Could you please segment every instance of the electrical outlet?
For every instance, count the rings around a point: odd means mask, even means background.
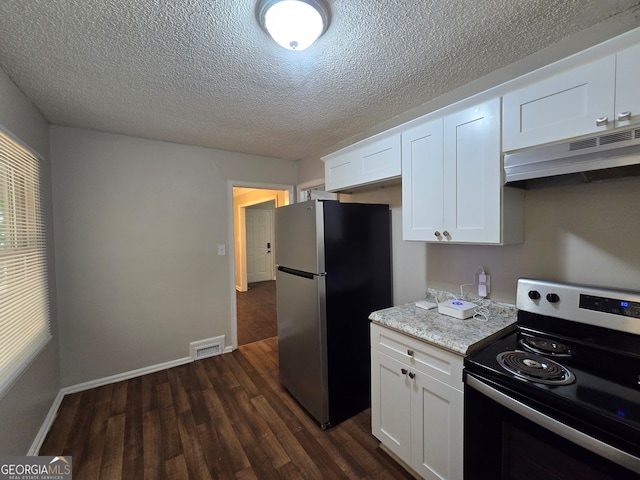
[[[490,291],[490,276],[487,274],[479,274],[477,278],[478,292],[479,297],[485,297],[489,295]]]
[[[225,244],[218,244],[217,247],[218,255],[222,256],[226,255],[226,251]]]

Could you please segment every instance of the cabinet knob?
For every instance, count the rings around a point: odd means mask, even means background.
[[[411,379],[415,378],[415,373],[411,372],[410,371],[409,376]]]
[[[619,121],[623,121],[630,120],[631,118],[631,111],[627,111],[618,114],[617,119]]]
[[[448,231],[446,229],[443,233],[444,236],[449,237],[450,235]]]
[[[404,368],[402,368],[401,371],[402,374],[406,375],[408,372],[408,370]]]
[[[596,126],[603,126],[608,124],[608,118],[609,117],[605,116],[596,119]]]
[[[410,349],[408,349],[407,352],[408,355],[412,357],[413,357],[414,353],[414,351]]]
[[[440,237],[441,235],[442,234],[438,231],[435,231],[434,235],[437,237]]]

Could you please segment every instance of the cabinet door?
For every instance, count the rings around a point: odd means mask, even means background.
[[[418,371],[412,385],[412,406],[411,465],[414,470],[427,480],[463,480],[463,392],[442,383],[425,374]]]
[[[325,189],[328,191],[336,191],[354,184],[356,176],[357,167],[354,161],[354,156],[346,155],[340,155],[325,161]]]
[[[363,141],[361,145],[347,148],[344,152],[340,151],[327,157],[325,161],[325,187],[327,191],[337,191],[363,185],[396,178],[401,175],[401,156],[400,133],[369,141]]]
[[[410,129],[402,133],[402,186],[403,240],[438,240],[443,238],[435,233],[441,231],[443,223],[443,153],[442,120],[438,119]]]
[[[500,99],[495,99],[446,117],[444,121],[444,214],[443,237],[452,242],[501,243],[501,209],[502,173],[500,147]]]
[[[553,76],[503,96],[503,151],[507,152],[536,145],[563,140],[582,135],[604,131],[613,127],[615,74],[615,54],[607,57]],[[606,118],[608,122],[598,125],[596,119]]]
[[[640,123],[640,91],[638,85],[640,74],[640,45],[636,45],[619,52],[616,56],[616,87],[615,104],[616,126],[622,127],[634,124]]]
[[[410,446],[411,436],[411,399],[409,378],[407,374],[409,367],[398,361],[372,348],[371,353],[371,389],[371,410],[372,432],[375,437],[392,452],[408,464],[410,460],[411,450]]]
[[[400,176],[401,172],[401,146],[400,133],[384,138],[380,139],[360,149],[358,163],[360,170],[357,175],[363,184],[370,183]]]

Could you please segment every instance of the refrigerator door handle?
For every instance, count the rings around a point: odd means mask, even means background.
[[[319,273],[317,274],[309,272],[299,270],[291,268],[278,265],[277,270],[285,273],[301,277],[309,279],[313,279],[314,276],[326,276],[326,272]]]

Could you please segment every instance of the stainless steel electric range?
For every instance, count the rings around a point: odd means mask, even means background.
[[[465,479],[640,479],[640,292],[526,279],[519,279],[516,304],[518,310],[517,329],[465,359],[465,418],[464,463]]]

